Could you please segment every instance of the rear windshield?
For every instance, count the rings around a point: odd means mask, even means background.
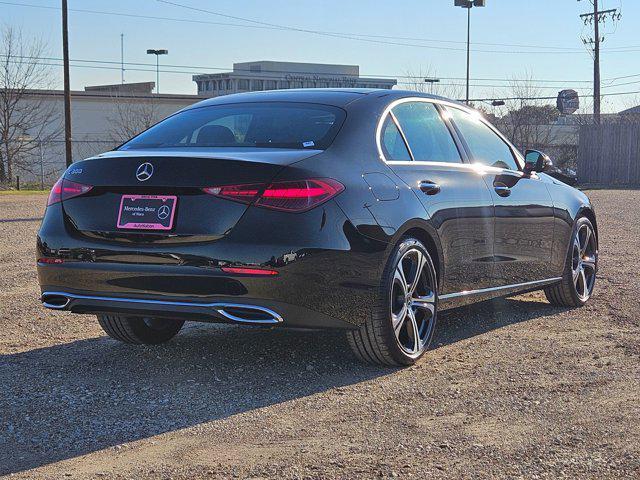
[[[178,147],[239,147],[311,149],[326,149],[332,142],[343,122],[346,114],[342,109],[325,105],[297,103],[269,103],[263,102],[213,106],[197,108],[181,112],[166,119],[119,147],[120,150],[148,149],[158,149]]]

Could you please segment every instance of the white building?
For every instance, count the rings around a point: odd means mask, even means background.
[[[393,79],[371,78],[361,78],[359,72],[359,65],[343,65],[266,61],[256,61],[254,62],[234,63],[232,72],[193,75],[193,80],[197,83],[198,95],[212,97],[241,92],[298,88],[375,88],[390,89],[397,84],[397,80]]]
[[[77,161],[114,148],[129,137],[177,111],[204,98],[194,95],[152,94],[155,82],[138,83],[84,87],[85,91],[71,91],[71,99],[73,160]],[[30,90],[24,97],[25,102],[37,102],[39,108],[52,110],[53,114],[44,134],[47,140],[39,149],[33,149],[32,158],[21,160],[31,168],[14,167],[12,183],[18,175],[22,182],[39,182],[44,176],[44,182],[49,184],[56,180],[65,168],[64,119],[64,96],[62,90]],[[27,131],[25,137],[34,136],[33,132]]]

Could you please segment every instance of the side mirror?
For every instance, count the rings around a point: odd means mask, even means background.
[[[528,149],[525,153],[525,160],[524,173],[529,175],[533,172],[544,172],[550,169],[553,165],[551,159],[545,154],[541,152],[536,150],[532,150]]]

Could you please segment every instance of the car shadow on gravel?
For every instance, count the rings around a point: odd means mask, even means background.
[[[449,310],[439,313],[438,324],[431,347],[433,349],[448,345],[510,325],[527,321],[544,316],[557,314],[568,309],[553,306],[549,303],[536,301],[521,297],[514,298],[499,298]]]
[[[127,346],[104,337],[83,340],[0,357],[0,475],[17,472],[114,446],[299,398],[394,373],[394,369],[363,365],[354,360],[342,332],[268,331],[247,327],[199,324],[187,324],[181,334],[167,344],[154,347]]]
[[[141,439],[303,397],[335,388],[394,374],[397,370],[359,364],[352,355],[342,332],[267,331],[244,327],[198,324],[188,324],[178,337],[164,346],[142,347],[122,345],[103,336],[0,357],[0,429],[0,475],[21,471]],[[435,348],[446,345],[511,324],[557,312],[547,304],[517,300],[489,302],[444,313],[434,343]]]

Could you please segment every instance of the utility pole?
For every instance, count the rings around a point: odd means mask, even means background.
[[[585,25],[593,22],[594,28],[594,38],[583,39],[583,43],[593,45],[593,55],[594,63],[593,78],[594,76],[593,97],[594,104],[593,111],[595,124],[601,124],[601,91],[600,68],[600,45],[604,38],[600,33],[600,22],[606,22],[608,15],[612,21],[620,20],[621,16],[617,9],[599,10],[598,0],[591,0],[593,7],[593,12],[579,15]]]
[[[62,23],[63,45],[63,59],[64,81],[64,108],[65,130],[65,155],[67,168],[72,164],[72,148],[71,125],[71,107],[70,90],[69,67],[68,38],[68,19],[67,0],[62,0]]]

